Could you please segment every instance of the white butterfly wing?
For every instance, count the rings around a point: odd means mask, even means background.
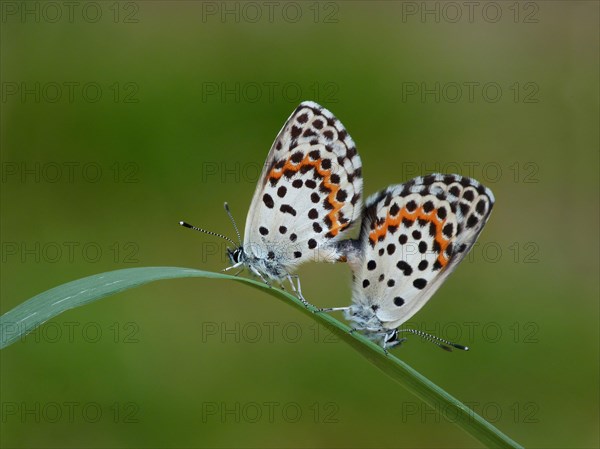
[[[361,161],[353,141],[339,120],[330,112],[314,102],[307,101],[300,104],[290,117],[278,135],[268,155],[247,216],[244,237],[244,247],[247,252],[259,258],[269,258],[275,260],[289,272],[297,265],[305,261],[326,259],[334,247],[333,243],[342,238],[360,215],[362,204],[362,184]]]
[[[355,278],[353,301],[370,306],[385,328],[391,329],[396,328],[409,319],[422,308],[472,247],[490,215],[495,200],[491,191],[474,180],[456,175],[436,174],[417,178],[404,184],[391,186],[368,199],[362,225],[361,238],[360,262],[354,274]]]

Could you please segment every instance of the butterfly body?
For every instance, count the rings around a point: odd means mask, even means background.
[[[341,123],[330,111],[311,101],[304,101],[292,114],[276,138],[268,155],[247,216],[243,246],[235,251],[232,261],[245,266],[261,277],[279,282],[283,281],[301,264],[308,261],[335,261],[337,255],[336,244],[347,232],[360,215],[362,204],[362,165],[353,141]]]
[[[268,154],[247,214],[243,242],[238,246],[226,251],[232,265],[227,269],[246,268],[267,283],[289,281],[300,299],[307,304],[302,296],[298,277],[292,274],[300,264],[310,261],[335,262],[339,256],[338,244],[345,236],[360,216],[362,208],[362,164],[352,139],[342,124],[330,111],[311,101],[305,101],[300,104],[289,118],[277,136]],[[296,287],[291,279],[298,281]]]
[[[489,217],[494,201],[492,192],[475,180],[457,175],[432,174],[424,177],[419,177],[403,184],[391,186],[367,199],[359,238],[352,245],[346,244],[343,253],[352,269],[354,278],[352,306],[334,310],[343,310],[347,319],[352,322],[355,328],[363,331],[367,337],[380,342],[385,349],[401,342],[398,338],[398,328],[422,308],[470,250]]]

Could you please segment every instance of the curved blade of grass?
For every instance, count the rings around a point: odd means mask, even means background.
[[[313,310],[306,309],[300,301],[290,294],[279,289],[267,287],[264,283],[250,279],[186,268],[170,267],[145,267],[119,270],[86,277],[54,288],[40,294],[21,304],[0,317],[0,350],[13,343],[46,321],[69,309],[89,303],[113,294],[157,280],[192,277],[227,279],[243,283],[262,290],[292,306],[324,326],[397,382],[435,409],[443,416],[452,416],[455,423],[488,447],[509,448],[520,448],[521,446],[456,399],[393,355],[386,355],[380,347],[357,332],[349,334],[350,328],[328,314],[315,314]]]

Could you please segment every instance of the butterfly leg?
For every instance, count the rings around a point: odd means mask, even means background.
[[[303,296],[302,294],[300,280],[298,275],[293,275],[287,274],[287,278],[292,288],[292,290],[296,295],[299,300],[307,307],[312,306]],[[296,286],[293,281],[295,278],[296,282]]]
[[[222,272],[226,272],[232,269],[240,267],[243,263],[241,262],[239,262],[235,264],[227,267],[222,270]],[[236,276],[244,269],[241,270],[237,272],[235,276]]]
[[[337,307],[333,308],[320,308],[315,312],[319,313],[323,312],[328,313],[339,311],[344,311],[349,309],[351,307]]]
[[[253,273],[263,281],[268,287],[272,287],[271,283],[253,266],[251,266],[249,267],[252,273]]]

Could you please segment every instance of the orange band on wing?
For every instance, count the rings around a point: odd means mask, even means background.
[[[331,225],[329,229],[329,234],[333,237],[337,236],[339,232],[348,227],[350,223],[341,223],[339,217],[338,213],[345,204],[337,200],[336,196],[341,187],[331,182],[332,169],[323,169],[321,166],[321,159],[311,160],[307,154],[303,160],[296,164],[292,163],[290,159],[287,160],[283,167],[279,169],[274,167],[270,172],[268,176],[269,179],[279,179],[287,171],[296,172],[300,171],[303,167],[313,167],[318,174],[322,177],[324,187],[328,189],[329,193],[327,199],[332,209],[327,215],[330,221]]]
[[[386,236],[389,226],[395,226],[399,227],[404,218],[412,221],[423,220],[429,223],[434,223],[436,230],[436,234],[434,239],[440,247],[440,252],[437,259],[439,263],[442,267],[446,266],[450,258],[445,256],[445,251],[450,242],[444,236],[442,230],[446,219],[440,221],[436,213],[436,208],[426,214],[421,206],[411,213],[405,207],[400,210],[396,216],[391,216],[388,210],[385,221],[381,225],[377,225],[369,234],[369,238],[373,247],[381,236]]]

